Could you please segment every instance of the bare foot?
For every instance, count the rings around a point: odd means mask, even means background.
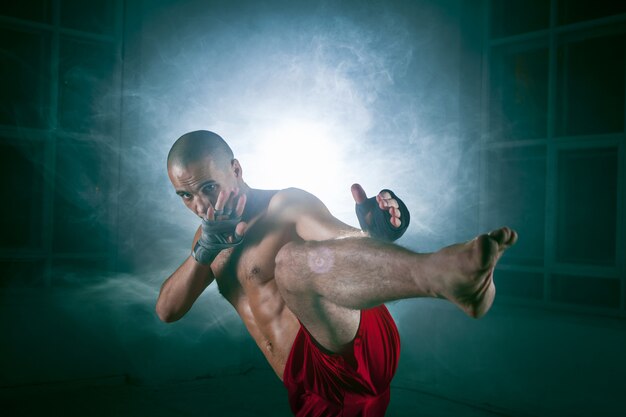
[[[489,310],[495,297],[495,286],[493,282],[493,272],[496,264],[502,253],[516,242],[518,235],[514,230],[504,227],[483,235],[481,235],[468,242],[447,247],[437,253],[444,264],[448,273],[444,279],[444,288],[438,294],[459,306],[465,313],[474,318],[480,318]]]

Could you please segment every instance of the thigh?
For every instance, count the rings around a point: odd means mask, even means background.
[[[360,311],[339,306],[335,304],[316,293],[304,290],[296,293],[285,291],[284,296],[287,305],[320,346],[333,353],[341,353],[353,340],[360,325]]]

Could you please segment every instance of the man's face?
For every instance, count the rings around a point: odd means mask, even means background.
[[[198,161],[185,165],[174,163],[169,167],[168,172],[169,177],[177,193],[181,198],[186,206],[197,215],[205,218],[210,204],[214,208],[219,194],[222,190],[229,193],[240,186],[241,173],[238,162],[236,160],[231,163],[218,163],[208,156]]]

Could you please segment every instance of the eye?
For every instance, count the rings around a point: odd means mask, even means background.
[[[179,196],[184,200],[190,200],[192,197],[193,196],[189,193],[179,193]]]
[[[201,189],[202,193],[207,194],[213,193],[217,189],[217,185],[215,184],[207,184]]]

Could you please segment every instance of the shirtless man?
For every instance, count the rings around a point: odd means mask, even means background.
[[[389,401],[389,386],[399,358],[399,339],[396,327],[383,302],[414,297],[439,297],[451,301],[472,317],[482,317],[491,307],[495,294],[492,271],[503,251],[515,243],[518,234],[506,227],[429,254],[419,254],[371,237],[333,217],[320,200],[305,191],[293,188],[276,191],[252,189],[243,181],[243,169],[222,137],[206,130],[185,134],[175,142],[168,156],[168,172],[170,180],[186,206],[203,220],[193,239],[192,253],[162,286],[156,307],[157,314],[165,323],[181,319],[213,279],[217,282],[220,293],[232,304],[271,366],[287,388],[291,408],[296,416],[383,416]],[[389,222],[399,228],[403,220],[396,198],[385,192],[377,196],[375,210],[390,211]],[[361,187],[355,184],[352,191],[358,204],[367,199]]]

